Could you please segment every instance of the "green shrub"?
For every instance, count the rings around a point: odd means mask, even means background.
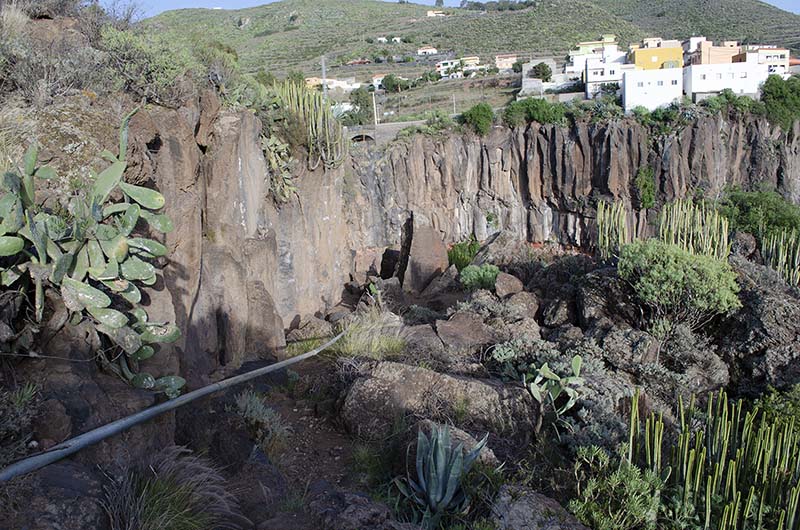
[[[736,275],[727,262],[705,256],[692,254],[678,247],[655,240],[633,242],[623,247],[618,266],[619,276],[629,282],[646,311],[645,316],[653,331],[661,331],[660,335],[666,336],[675,324],[680,323],[696,329],[717,315],[730,312],[742,306],[737,295],[739,287],[736,281]]]
[[[770,75],[762,87],[761,99],[764,104],[764,111],[771,123],[781,126],[785,131],[790,131],[794,123],[800,118],[800,78],[794,75],[787,80],[778,75]]]
[[[532,70],[532,74],[534,78],[542,80],[544,82],[550,82],[552,78],[552,70],[550,66],[543,62],[540,62],[535,65]]]
[[[481,266],[470,265],[465,267],[460,273],[460,282],[467,290],[472,291],[480,289],[493,289],[495,285],[496,279],[500,269],[494,265],[486,264]]]
[[[461,119],[462,123],[472,128],[479,135],[484,136],[490,132],[494,119],[494,113],[490,105],[483,103],[479,103],[468,110],[461,115]]]
[[[644,166],[639,169],[635,180],[635,184],[638,193],[640,205],[642,209],[650,209],[655,205],[656,191],[656,182],[654,176],[654,171],[652,167],[648,166]]]
[[[459,272],[469,265],[477,254],[480,249],[480,244],[473,236],[469,240],[454,244],[448,251],[448,258],[450,265],[455,265]]]
[[[776,192],[769,191],[749,192],[737,190],[728,191],[719,208],[721,214],[729,220],[731,229],[750,233],[762,239],[769,234],[786,230],[800,230],[800,208],[785,199]]]
[[[124,119],[120,132],[118,156],[106,151],[100,155],[111,163],[95,177],[92,187],[70,197],[68,203],[53,211],[40,207],[36,197],[36,180],[57,180],[56,172],[48,166],[38,166],[38,148],[33,144],[25,154],[21,175],[12,172],[6,173],[0,186],[0,216],[3,235],[0,239],[0,255],[3,261],[1,285],[31,293],[34,302],[31,317],[36,326],[43,321],[46,292],[60,295],[75,325],[86,319],[93,323],[97,331],[109,341],[98,358],[102,365],[138,388],[163,391],[170,397],[176,396],[185,382],[181,377],[169,376],[157,379],[145,372],[139,372],[139,363],[153,356],[159,343],[175,342],[180,336],[180,330],[174,325],[148,322],[147,311],[140,305],[143,296],[138,285],[151,286],[157,281],[157,260],[169,251],[162,243],[145,238],[144,225],[156,232],[169,232],[173,227],[171,220],[159,212],[164,207],[164,197],[154,190],[122,182],[126,164],[128,125],[133,112]]]
[[[109,518],[110,527],[114,530],[206,530],[212,528],[241,528],[242,517],[227,483],[219,471],[203,458],[191,455],[190,450],[180,447],[170,447],[134,467],[128,468],[120,478],[114,480],[104,488],[104,499],[101,503]]]
[[[250,389],[242,392],[235,397],[235,402],[238,414],[243,418],[260,448],[273,462],[277,460],[287,445],[289,437],[289,429],[280,415],[266,404],[261,397]]]
[[[768,392],[758,400],[756,404],[762,412],[765,421],[780,427],[791,425],[793,431],[795,435],[800,436],[800,385],[796,385],[785,391],[779,391],[774,388],[769,388]]]
[[[570,501],[568,506],[578,519],[594,530],[656,530],[660,496],[663,485],[661,478],[651,470],[641,470],[626,459],[624,446],[620,448],[619,454],[612,456],[598,446],[579,447],[575,469],[575,475],[578,480],[578,493],[576,498]]]
[[[166,43],[154,37],[143,35],[129,31],[120,31],[112,27],[105,27],[101,32],[99,47],[108,54],[107,66],[114,75],[119,88],[143,98],[150,102],[168,106],[174,106],[181,103],[182,95],[177,86],[178,78],[194,65],[187,54],[174,52]]]
[[[543,99],[535,98],[528,98],[510,103],[506,108],[503,115],[504,122],[511,127],[520,126],[530,122],[534,122],[542,124],[562,124],[565,116],[566,108],[562,103],[551,103]]]
[[[382,359],[388,356],[400,354],[405,351],[406,345],[407,332],[400,317],[387,311],[383,311],[378,305],[372,305],[369,309],[353,314],[342,327],[346,330],[343,337],[327,351],[333,354],[344,357],[367,357],[375,359]]]

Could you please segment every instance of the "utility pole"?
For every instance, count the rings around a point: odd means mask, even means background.
[[[377,130],[378,122],[378,115],[377,110],[376,95],[374,91],[372,93],[373,110],[374,118],[374,124]]]
[[[327,72],[326,61],[326,57],[324,54],[321,59],[323,86],[323,96],[325,101],[329,100],[328,99]]]
[[[453,115],[457,114],[456,107],[456,102],[455,93],[452,94],[453,106]]]

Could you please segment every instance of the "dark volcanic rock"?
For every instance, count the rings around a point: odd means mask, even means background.
[[[492,518],[499,530],[590,530],[554,500],[543,495],[526,488],[510,485],[503,485],[500,490],[492,508]]]
[[[398,266],[397,275],[400,279],[405,291],[413,293],[422,293],[433,279],[449,268],[447,249],[439,233],[422,214],[415,213],[406,223],[403,230],[401,254]]]

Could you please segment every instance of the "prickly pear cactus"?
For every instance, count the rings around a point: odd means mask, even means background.
[[[98,332],[107,338],[112,347],[99,356],[104,366],[137,387],[164,392],[171,397],[177,396],[186,381],[176,376],[157,378],[139,371],[139,363],[153,356],[159,344],[174,342],[180,337],[180,330],[173,324],[149,321],[146,311],[139,305],[142,298],[140,287],[154,285],[159,270],[157,258],[167,255],[167,248],[161,243],[141,236],[144,227],[163,233],[173,230],[172,221],[160,211],[165,205],[164,197],[155,190],[122,182],[127,163],[128,123],[136,111],[125,117],[120,128],[118,156],[105,150],[101,155],[110,165],[94,176],[92,189],[72,196],[65,211],[52,211],[36,203],[35,179],[53,179],[57,174],[50,166],[38,166],[37,146],[31,146],[26,153],[20,171],[6,173],[0,181],[0,284],[6,288],[34,291],[34,317],[37,323],[42,322],[46,289],[59,292],[75,324],[87,319],[94,323]]]

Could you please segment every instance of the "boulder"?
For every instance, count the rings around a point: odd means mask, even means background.
[[[535,318],[539,307],[539,301],[537,297],[534,293],[524,291],[515,294],[505,301],[508,313],[516,316],[519,318]]]
[[[749,258],[755,254],[757,249],[757,242],[755,237],[751,233],[737,231],[734,234],[731,241],[731,253],[742,258]]]
[[[492,518],[498,530],[589,530],[557,502],[550,498],[524,487],[511,485],[502,485],[492,507]]]
[[[290,331],[287,335],[287,342],[294,342],[312,339],[326,338],[333,335],[333,327],[331,323],[314,316],[309,316],[301,320],[299,327]]]
[[[417,526],[405,523],[399,523],[391,519],[391,511],[387,505],[371,500],[367,495],[345,491],[335,488],[324,480],[320,480],[310,485],[308,493],[309,497],[308,509],[321,525],[321,530],[420,530]]]
[[[40,530],[61,530],[92,529],[103,530],[108,528],[108,518],[101,505],[103,494],[103,476],[95,465],[82,465],[76,462],[67,460],[52,464],[29,476],[12,484],[6,493],[4,501],[10,501],[9,505],[0,507],[0,527],[11,529]]]
[[[546,306],[543,312],[543,322],[546,327],[559,327],[567,324],[574,323],[575,318],[572,305],[569,301],[562,299],[555,299]]]
[[[516,264],[523,261],[527,261],[527,257],[530,247],[525,239],[518,234],[509,230],[504,230],[492,236],[484,246],[478,252],[472,262],[475,265],[493,264],[499,266],[508,266]]]
[[[427,298],[431,298],[439,296],[445,293],[455,291],[459,289],[460,285],[458,281],[458,270],[455,265],[451,265],[444,273],[439,276],[435,277],[422,293],[423,296]]]
[[[464,352],[471,352],[483,346],[491,344],[494,340],[494,336],[490,328],[485,324],[480,316],[471,312],[458,312],[448,320],[440,320],[436,322],[436,330],[444,345],[457,351]]]
[[[497,276],[495,284],[495,294],[502,299],[521,292],[523,289],[523,282],[516,277],[510,274],[501,271]]]
[[[281,504],[288,497],[289,490],[285,479],[281,473],[260,450],[255,449],[248,460],[237,473],[228,480],[228,486],[231,491],[235,492],[242,514],[252,521],[264,521],[274,517]]]
[[[393,425],[397,418],[407,416],[430,419],[457,418],[459,427],[469,426],[478,432],[488,432],[529,435],[538,421],[538,410],[529,394],[522,388],[500,385],[485,381],[442,374],[428,369],[389,362],[381,362],[364,377],[360,378],[352,385],[345,398],[342,413],[345,424],[352,433],[373,440],[382,439],[391,434]]]
[[[446,247],[439,232],[433,227],[428,219],[415,212],[403,227],[401,253],[396,276],[400,278],[404,291],[417,294],[422,292],[431,282],[436,277],[448,269],[449,263]]]

